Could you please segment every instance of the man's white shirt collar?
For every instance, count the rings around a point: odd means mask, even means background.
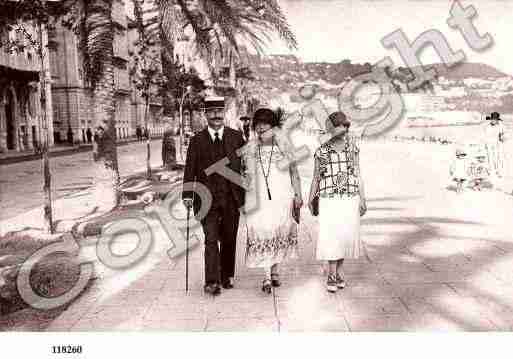
[[[217,131],[208,126],[208,131],[213,142],[215,139],[215,133],[217,132],[219,136],[220,141],[221,140],[223,139],[224,127],[224,126],[222,127],[218,130]]]

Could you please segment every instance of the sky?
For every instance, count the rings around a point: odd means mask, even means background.
[[[494,45],[480,53],[473,50],[467,45],[459,31],[450,28],[447,24],[453,0],[278,0],[298,40],[299,46],[298,51],[290,51],[281,41],[276,39],[269,43],[266,50],[266,54],[293,54],[308,62],[338,62],[344,59],[349,59],[353,62],[369,62],[373,64],[388,56],[393,60],[395,67],[405,65],[395,49],[386,49],[381,43],[382,38],[398,29],[402,29],[411,42],[423,32],[432,29],[438,30],[443,34],[454,51],[461,50],[465,53],[467,62],[480,62],[491,65],[508,74],[513,76],[513,47],[511,42],[513,34],[513,0],[460,0],[462,7],[474,6],[478,15],[472,19],[480,35],[489,33],[494,41]],[[425,64],[441,61],[433,49],[428,47],[422,52],[421,61]],[[130,1],[125,0],[128,10],[131,14]]]
[[[463,7],[474,6],[478,15],[472,20],[481,36],[488,32],[492,37],[495,44],[480,53],[473,50],[467,45],[459,31],[449,27],[446,22],[450,15],[449,11],[454,1],[446,0],[279,0],[299,43],[299,50],[291,52],[280,40],[270,43],[266,52],[270,54],[294,54],[307,62],[338,62],[346,58],[356,62],[365,62],[376,63],[388,55],[393,61],[395,66],[405,66],[396,49],[387,49],[381,43],[382,38],[398,29],[402,29],[411,42],[423,32],[432,29],[438,30],[443,34],[454,51],[461,50],[465,53],[467,62],[482,62],[493,66],[506,73],[513,75],[513,20],[513,0],[464,0],[459,2]],[[423,63],[441,62],[433,49],[427,47],[420,56]]]

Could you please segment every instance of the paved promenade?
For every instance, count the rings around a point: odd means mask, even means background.
[[[92,143],[80,143],[72,146],[68,144],[63,144],[55,145],[49,149],[49,157],[53,158],[72,155],[79,153],[88,152],[92,150]],[[0,152],[0,165],[6,165],[36,160],[40,160],[41,156],[36,154],[34,150],[19,151],[21,152],[16,151]],[[117,140],[118,147],[141,142],[133,138],[126,138]],[[155,136],[152,141],[161,137],[159,136]]]
[[[239,239],[235,287],[214,298],[203,295],[203,266],[201,245],[190,253],[190,292],[186,295],[184,289],[185,258],[172,261],[165,255],[170,243],[157,231],[157,240],[149,256],[137,266],[128,270],[116,271],[97,266],[97,278],[88,290],[46,329],[50,331],[148,331],[163,330],[186,331],[301,331],[305,330],[358,331],[487,331],[513,330],[513,237],[509,229],[513,207],[513,197],[494,191],[457,194],[446,190],[448,173],[441,165],[451,153],[442,146],[419,144],[393,146],[376,143],[365,145],[362,160],[368,195],[369,211],[363,220],[362,231],[368,256],[347,262],[344,267],[348,286],[335,294],[328,294],[324,288],[323,266],[314,259],[316,220],[304,211],[301,232],[301,260],[281,267],[283,285],[268,296],[260,291],[262,272],[243,267],[243,235]],[[117,242],[118,252],[129,251],[134,242],[128,237]],[[94,240],[83,245],[92,253]]]
[[[447,190],[448,162],[454,152],[450,147],[430,144],[366,143],[362,149],[362,169],[366,185],[369,210],[362,222],[362,236],[367,252],[365,257],[344,264],[347,287],[334,294],[328,294],[324,288],[323,266],[314,257],[317,222],[305,209],[302,213],[301,236],[301,259],[280,267],[283,285],[268,296],[260,290],[262,271],[244,268],[244,235],[239,236],[235,287],[214,298],[203,295],[203,245],[198,245],[190,254],[190,292],[185,294],[185,261],[183,256],[173,261],[166,255],[171,245],[156,220],[151,221],[155,236],[155,243],[149,255],[136,266],[125,270],[113,270],[105,267],[95,257],[95,237],[80,241],[83,257],[95,261],[96,278],[81,296],[47,326],[30,325],[24,330],[72,331],[308,331],[480,331],[513,330],[513,236],[510,229],[513,210],[513,197],[500,191],[466,192],[459,194]],[[135,246],[135,239],[127,234],[114,243],[113,252],[120,254],[129,253]],[[301,174],[308,183],[308,174],[304,168]],[[511,185],[506,178],[503,187]]]
[[[42,169],[40,160],[32,160],[0,166],[0,232],[2,232],[2,226],[7,219],[11,222],[15,221],[14,217],[35,227],[40,227],[41,217],[41,207],[44,198]],[[92,151],[79,152],[64,156],[52,158],[49,162],[52,176],[52,191],[53,201],[72,196],[79,197],[77,207],[82,199],[81,192],[87,192],[92,185],[92,174],[93,168]],[[137,172],[144,171],[146,167],[146,142],[137,142],[135,143],[124,143],[118,147],[118,158],[120,173],[122,178]],[[161,140],[157,139],[151,142],[151,167],[157,167],[162,165],[161,148]],[[63,215],[57,207],[55,220],[65,220],[71,218],[68,212]],[[86,214],[96,206],[92,204],[85,209]],[[63,206],[69,210],[73,205],[66,201],[68,205]],[[83,208],[79,208],[77,214],[82,214]],[[29,218],[27,221],[27,211],[36,215],[28,214]]]

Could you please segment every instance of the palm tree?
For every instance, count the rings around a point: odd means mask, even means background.
[[[238,115],[238,105],[243,83],[238,81],[237,73],[242,73],[243,64],[245,53],[242,44],[247,44],[262,55],[265,44],[270,41],[269,33],[277,33],[282,40],[291,48],[297,48],[297,42],[277,1],[273,0],[214,1],[200,1],[200,2],[202,16],[206,17],[205,21],[211,46],[215,48],[217,55],[224,59],[228,66],[228,83],[231,90],[228,94],[226,106],[227,120],[228,125],[232,127],[236,126]]]
[[[115,113],[115,101],[114,94],[115,88],[113,54],[114,29],[112,17],[113,0],[65,0],[69,8],[65,23],[73,29],[78,36],[81,51],[83,52],[85,77],[90,85],[92,93],[95,130],[93,149],[94,172],[93,177],[95,188],[94,202],[102,210],[108,210],[114,208],[119,203],[119,177],[116,138]]]
[[[144,0],[132,0],[135,29],[136,29],[138,37],[135,44],[137,48],[136,53],[132,55],[133,65],[130,70],[132,82],[141,93],[144,100],[144,124],[146,133],[149,133],[149,125],[148,120],[150,101],[157,91],[160,83],[161,71],[160,54],[155,54],[155,46],[159,41],[159,34],[158,27],[154,27],[162,20],[157,16],[148,17],[143,8],[144,4]],[[152,176],[151,161],[150,136],[147,136],[146,141],[147,154],[146,159],[146,175],[149,180]]]
[[[183,32],[183,28],[187,26],[191,27],[195,37],[194,41],[199,54],[209,69],[213,73],[220,59],[228,62],[229,74],[229,84],[232,90],[227,103],[228,126],[236,124],[237,111],[237,99],[240,95],[237,89],[237,62],[242,62],[244,55],[241,44],[245,43],[251,46],[259,53],[263,53],[264,44],[270,40],[269,33],[277,33],[281,39],[285,41],[290,48],[297,48],[297,42],[277,1],[273,0],[197,0],[193,1],[179,0],[156,0],[162,19],[173,19],[173,21],[163,22],[161,24],[164,35],[171,42],[176,39],[178,32]]]

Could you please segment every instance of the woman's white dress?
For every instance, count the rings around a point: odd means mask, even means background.
[[[450,173],[452,177],[452,179],[457,180],[465,180],[468,178],[467,167],[466,163],[467,159],[465,158],[455,158],[453,162],[450,169]]]
[[[317,260],[335,260],[360,257],[363,253],[362,243],[360,239],[360,202],[359,183],[360,179],[359,170],[359,149],[355,137],[348,136],[344,151],[337,151],[328,143],[321,146],[315,153],[315,158],[320,162],[319,217],[319,235],[316,252]]]
[[[504,129],[501,120],[499,123],[493,126],[490,124],[486,125],[485,136],[486,146],[489,164],[490,164],[490,168],[493,172],[495,174],[499,176],[503,176],[504,164],[504,153],[503,142],[499,141],[499,139],[504,133]]]
[[[359,196],[348,198],[321,198],[319,205],[319,236],[316,253],[316,258],[320,260],[336,260],[346,258],[358,258],[362,254],[360,238],[360,217],[359,212],[360,200]]]
[[[285,158],[284,152],[276,144],[272,150],[272,146],[261,146],[259,151],[255,140],[251,140],[244,154],[244,160],[246,167],[246,175],[249,185],[249,189],[246,193],[245,215],[242,216],[243,233],[246,237],[246,244],[245,259],[247,267],[268,267],[281,262],[298,257],[298,226],[292,216],[292,209],[294,193],[291,182],[291,178],[288,169],[280,169],[278,164]],[[267,174],[269,169],[268,181],[272,200],[269,199],[263,171]]]

